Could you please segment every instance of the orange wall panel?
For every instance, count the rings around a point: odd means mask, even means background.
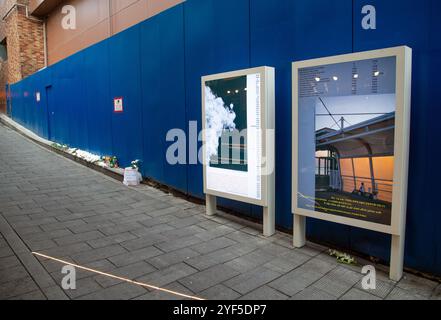
[[[66,1],[54,10],[49,16],[47,20],[47,33],[48,59],[49,65],[53,64],[62,59],[95,43],[103,40],[159,13],[184,1],[185,0],[75,0],[73,1]],[[62,27],[62,20],[64,16],[62,13],[62,7],[67,4],[76,7],[76,12],[77,28],[74,30],[64,30]]]
[[[128,7],[133,5],[137,2],[139,2],[139,0],[111,0],[111,14],[113,15]]]
[[[48,61],[49,65],[53,64],[79,51],[105,39],[109,37],[110,33],[110,25],[108,19],[106,19],[96,25],[73,38],[56,46],[48,46]]]
[[[145,20],[149,17],[148,10],[148,0],[139,0],[137,1],[133,1],[132,5],[126,7],[120,10],[113,15],[111,19],[112,23],[112,34],[116,34],[140,22]]]
[[[151,16],[155,15],[161,12],[178,4],[183,2],[183,0],[149,0],[148,8]]]

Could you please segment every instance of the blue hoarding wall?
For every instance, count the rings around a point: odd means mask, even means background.
[[[204,75],[263,65],[273,66],[276,70],[276,220],[278,227],[292,229],[291,200],[291,119],[292,113],[291,62],[300,60],[402,45],[409,45],[414,51],[411,141],[406,251],[405,262],[408,267],[441,275],[441,218],[436,200],[438,191],[438,116],[441,112],[437,76],[441,71],[440,22],[441,2],[436,0],[333,0],[189,0],[179,5],[74,55],[11,86],[12,104],[12,118],[45,138],[103,155],[116,155],[124,167],[137,158],[143,161],[142,174],[193,196],[203,198],[202,167],[196,164],[171,166],[166,160],[166,152],[171,143],[165,140],[169,129],[180,129],[189,136],[189,121],[195,121],[201,130],[201,105],[200,78]],[[307,230],[309,238],[384,259],[389,260],[390,236],[321,221],[309,220]],[[222,199],[221,204],[248,216],[261,219],[262,211],[257,207]],[[369,4],[376,10],[375,29],[364,29],[362,8]],[[123,97],[123,113],[114,113],[112,100],[117,97]],[[40,92],[40,102],[35,98]]]

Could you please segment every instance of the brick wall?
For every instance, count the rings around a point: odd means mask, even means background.
[[[41,22],[28,19],[24,14],[18,14],[17,21],[17,28],[19,37],[20,55],[20,66],[22,78],[29,76],[44,67],[45,63],[44,50],[44,44],[43,23]]]
[[[7,40],[8,61],[0,63],[0,112],[4,112],[6,107],[5,83],[15,83],[43,68],[45,64],[44,51],[44,44],[43,23],[38,21],[32,20],[26,17],[26,10],[22,7],[18,7],[13,9],[5,20],[1,22],[0,33],[1,41],[5,36]],[[16,3],[28,5],[29,0],[7,0],[1,8],[0,13],[2,18],[10,8]]]

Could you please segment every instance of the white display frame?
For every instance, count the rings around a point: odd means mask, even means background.
[[[250,75],[255,74],[260,74],[261,78],[261,88],[260,102],[261,110],[262,156],[265,156],[265,161],[274,167],[275,161],[275,134],[268,134],[268,130],[275,131],[275,68],[264,66],[260,67],[240,70],[204,76],[201,79],[202,105],[202,127],[203,131],[202,138],[203,142],[202,155],[205,162],[206,150],[205,143],[206,140],[205,133],[206,126],[205,121],[205,83],[209,81]],[[206,212],[209,216],[216,214],[217,204],[216,197],[219,197],[256,205],[263,207],[263,234],[268,237],[275,235],[275,168],[270,175],[262,175],[261,194],[261,200],[251,198],[216,190],[210,190],[207,186],[207,169],[205,163],[203,165],[203,176],[204,192],[206,196]]]
[[[335,56],[296,62],[292,63],[293,107],[293,123],[292,139],[293,143],[292,160],[293,177],[292,182],[292,209],[294,217],[294,247],[303,247],[306,242],[305,230],[306,226],[306,217],[313,218],[388,234],[392,236],[390,271],[390,276],[392,280],[398,281],[402,278],[406,219],[407,199],[408,167],[410,130],[411,102],[412,58],[412,49],[405,46]],[[322,213],[298,207],[298,153],[299,146],[298,136],[299,106],[298,77],[299,69],[363,60],[390,57],[396,56],[396,112],[394,154],[394,177],[392,203],[391,222],[390,226],[330,214],[326,215]]]

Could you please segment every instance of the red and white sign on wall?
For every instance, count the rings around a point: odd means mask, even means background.
[[[116,97],[118,98],[114,98],[114,112],[117,113],[122,113],[123,111],[123,98],[121,97]]]

